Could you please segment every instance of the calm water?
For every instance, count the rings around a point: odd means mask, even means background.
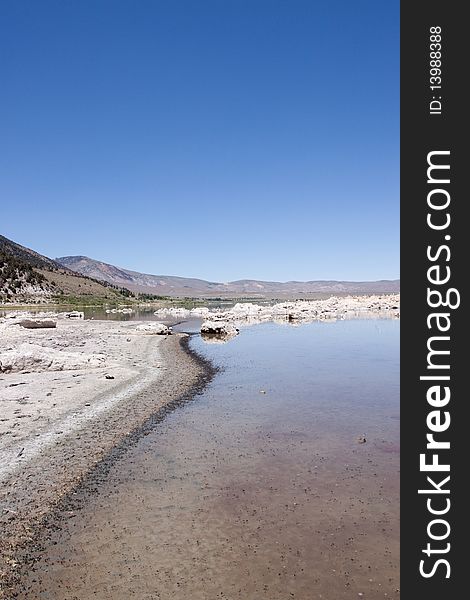
[[[23,309],[17,307],[5,308],[0,308],[0,317],[8,316],[8,314],[19,310],[26,310],[31,313],[40,313],[46,311],[68,312],[73,310],[77,310],[84,313],[85,319],[91,319],[109,321],[162,321],[162,319],[154,315],[157,305],[153,306],[128,306],[133,309],[131,313],[113,312],[106,312],[107,307],[99,306],[80,306],[38,305],[34,306],[29,306]],[[237,302],[233,300],[208,300],[204,301],[203,305],[211,309],[216,308],[220,308],[227,310]],[[174,301],[170,304],[161,303],[160,306],[182,307],[191,309],[197,306],[201,306],[201,302],[181,301],[182,302]],[[273,302],[263,300],[257,301],[257,304],[272,304]],[[115,307],[109,307],[108,310],[111,310]]]
[[[203,306],[213,309],[220,309],[227,310],[234,306],[237,302],[253,302],[260,305],[272,305],[281,300],[268,300],[260,298],[254,298],[248,299],[244,298],[236,299],[211,299],[207,298],[202,301],[182,300],[174,299],[170,302],[157,302],[154,306],[138,305],[129,305],[128,308],[132,308],[132,313],[112,312],[106,312],[106,309],[111,310],[117,307],[111,306],[97,306],[43,305],[29,306],[24,308],[16,307],[6,307],[9,305],[3,305],[0,308],[0,317],[8,316],[9,313],[19,310],[26,310],[31,313],[39,313],[45,311],[51,311],[66,312],[74,310],[84,312],[84,319],[130,321],[131,320],[155,320],[162,321],[162,319],[154,315],[156,308],[165,306],[191,308]],[[325,293],[309,294],[309,300],[324,299],[331,296]],[[338,296],[344,296],[344,293],[339,293]]]
[[[192,346],[223,368],[201,396],[177,410],[126,454],[113,468],[96,496],[89,498],[77,513],[70,515],[62,531],[56,533],[28,580],[24,598],[104,599],[252,600],[390,598],[399,597],[399,395],[399,322],[392,320],[354,320],[303,325],[299,327],[265,324],[243,329],[241,335],[225,345],[207,345],[198,337],[192,338]],[[367,443],[357,442],[364,435]]]
[[[27,311],[34,314],[46,311],[68,312],[74,310],[83,312],[85,319],[122,321],[137,320],[162,320],[154,315],[156,307],[150,307],[142,306],[132,307],[132,313],[106,312],[106,308],[101,306],[52,306],[54,305],[44,306],[39,305],[35,306],[28,306]],[[22,309],[14,308],[0,309],[0,317],[8,316],[9,313]],[[219,307],[219,303],[213,306]]]

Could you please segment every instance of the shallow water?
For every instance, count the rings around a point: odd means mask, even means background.
[[[162,321],[162,318],[153,314],[158,306],[184,307],[189,309],[201,306],[201,302],[193,301],[180,301],[174,300],[171,304],[165,303],[156,304],[155,306],[137,305],[130,305],[125,308],[130,308],[132,312],[117,312],[115,307],[98,306],[42,305],[28,306],[23,309],[17,306],[0,308],[0,318],[7,316],[11,313],[20,310],[24,310],[34,314],[40,313],[45,311],[62,312],[69,312],[73,310],[84,312],[84,319],[101,320],[124,321],[143,320]],[[220,309],[227,310],[234,306],[237,301],[231,300],[212,300],[208,299],[203,301],[203,305],[211,309]],[[257,304],[273,304],[270,301],[260,300]]]
[[[223,369],[194,401],[179,408],[115,464],[97,492],[66,520],[61,531],[56,532],[26,582],[25,598],[123,600],[128,598],[194,600],[230,599],[251,600],[387,598],[399,597],[399,366],[398,362],[399,322],[394,320],[353,320],[302,325],[298,327],[265,324],[243,329],[240,336],[225,345],[208,345],[195,335],[191,346],[211,359]],[[367,443],[357,442],[364,435]]]
[[[84,313],[84,318],[94,320],[128,321],[137,320],[149,320],[156,321],[161,319],[154,315],[156,307],[140,306],[132,307],[132,312],[128,313],[116,312],[106,312],[114,309],[100,306],[79,306],[41,305],[36,306],[29,306],[23,310],[26,310],[34,315],[45,311],[60,312],[69,312],[73,310],[79,311]],[[11,313],[23,309],[15,308],[0,309],[0,318],[7,316]]]

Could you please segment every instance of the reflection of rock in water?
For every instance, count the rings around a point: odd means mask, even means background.
[[[212,344],[223,344],[229,341],[234,338],[238,335],[238,330],[234,333],[228,333],[224,334],[216,333],[201,333],[201,337],[204,342]]]

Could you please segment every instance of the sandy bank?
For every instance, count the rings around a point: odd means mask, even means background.
[[[205,367],[183,350],[184,337],[179,335],[165,336],[155,335],[136,322],[58,320],[56,329],[24,329],[7,319],[0,323],[0,357],[4,366],[10,363],[20,365],[17,369],[0,372],[0,523],[2,529],[0,571],[4,582],[3,597],[10,597],[7,588],[29,544],[34,542],[36,531],[60,499],[79,487],[81,481],[92,468],[96,468],[116,447],[139,436],[140,428],[166,407],[189,395],[207,374]],[[17,352],[23,362],[12,360]]]

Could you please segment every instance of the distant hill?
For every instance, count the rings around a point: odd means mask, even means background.
[[[264,298],[306,298],[314,296],[335,294],[392,293],[398,292],[400,287],[400,280],[386,280],[370,282],[326,281],[309,281],[305,282],[291,281],[282,283],[253,280],[241,280],[225,283],[207,281],[200,279],[161,275],[144,274],[119,267],[83,256],[68,256],[54,259],[65,267],[81,274],[119,286],[123,286],[135,292],[146,293],[164,296],[208,297],[241,297]]]
[[[49,270],[59,269],[64,271],[63,265],[53,260],[15,242],[1,235],[0,236],[0,250],[4,255],[8,255],[13,257],[19,261],[32,267]]]
[[[46,302],[76,298],[85,300],[91,298],[106,300],[110,302],[124,301],[129,294],[128,290],[119,290],[110,283],[94,280],[78,273],[51,259],[0,235],[0,302],[24,303],[28,302]]]

